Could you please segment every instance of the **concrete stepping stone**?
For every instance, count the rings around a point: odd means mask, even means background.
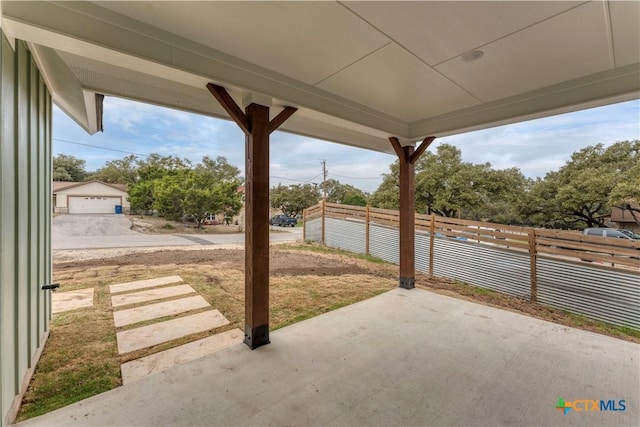
[[[169,284],[183,282],[183,280],[180,276],[172,276],[159,278],[149,279],[137,281],[111,285],[110,286],[109,290],[111,294],[142,289],[154,287]]]
[[[75,309],[93,306],[93,302],[94,288],[87,288],[78,290],[62,292],[52,292],[52,313],[56,313],[73,310]]]
[[[117,307],[166,298],[176,296],[188,294],[197,292],[190,286],[188,285],[177,285],[179,286],[165,287],[166,288],[153,289],[132,293],[112,296],[112,307]]]
[[[152,304],[134,308],[117,311],[113,313],[115,327],[120,327],[133,324],[140,322],[154,319],[186,312],[210,306],[210,304],[200,295]]]
[[[116,334],[119,354],[122,354],[153,346],[165,342],[174,340],[195,333],[211,330],[230,323],[217,309],[193,315],[165,321],[125,331],[120,332]]]
[[[160,352],[138,359],[127,362],[121,365],[121,369],[123,384],[129,384],[149,375],[159,373],[172,367],[192,361],[206,356],[222,349],[243,341],[244,335],[242,331],[238,328],[221,333]]]

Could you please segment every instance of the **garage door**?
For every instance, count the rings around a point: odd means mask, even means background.
[[[115,206],[121,204],[121,197],[82,196],[69,196],[69,214],[76,214],[101,213],[115,213]]]

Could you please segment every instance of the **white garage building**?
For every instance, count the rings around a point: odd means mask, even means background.
[[[53,184],[53,213],[86,214],[92,213],[111,214],[116,213],[116,206],[121,206],[121,213],[128,213],[130,205],[127,199],[127,186],[119,184],[108,184],[100,181],[76,182],[71,182],[55,181]]]

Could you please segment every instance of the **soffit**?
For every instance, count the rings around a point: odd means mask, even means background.
[[[635,98],[640,90],[640,6],[635,2],[476,2],[3,2],[3,27],[12,35],[55,50],[87,89],[222,117],[227,117],[217,106],[204,108],[209,95],[204,86],[209,81],[224,85],[238,100],[251,91],[273,96],[274,105],[298,106],[288,131],[389,152],[387,136],[397,136],[406,144],[428,135],[440,136]],[[476,62],[463,62],[462,55],[479,48],[485,55]],[[167,93],[152,93],[164,87]]]
[[[636,1],[629,2],[609,2],[614,51],[615,63],[617,67],[621,67],[630,64],[638,62],[640,53],[640,2]]]

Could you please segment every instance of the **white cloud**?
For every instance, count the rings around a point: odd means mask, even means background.
[[[234,123],[193,114],[116,98],[108,97],[105,101],[105,132],[90,137],[56,107],[54,111],[54,155],[61,153],[74,155],[87,161],[87,169],[94,170],[102,166],[105,161],[123,158],[127,153],[105,150],[112,149],[141,154],[157,153],[188,158],[194,162],[200,161],[203,156],[225,156],[229,162],[244,170],[244,136]],[[464,160],[476,163],[490,162],[495,168],[519,167],[526,176],[540,176],[563,165],[574,151],[598,143],[611,144],[619,140],[640,139],[640,100],[541,119],[438,139],[430,149],[434,151],[438,144],[449,143],[461,149]],[[390,155],[280,132],[272,135],[270,150],[272,185],[293,183],[310,180],[320,182],[322,170],[321,160],[326,160],[329,177],[373,193],[396,157]],[[63,140],[103,147],[93,148],[60,141]]]

